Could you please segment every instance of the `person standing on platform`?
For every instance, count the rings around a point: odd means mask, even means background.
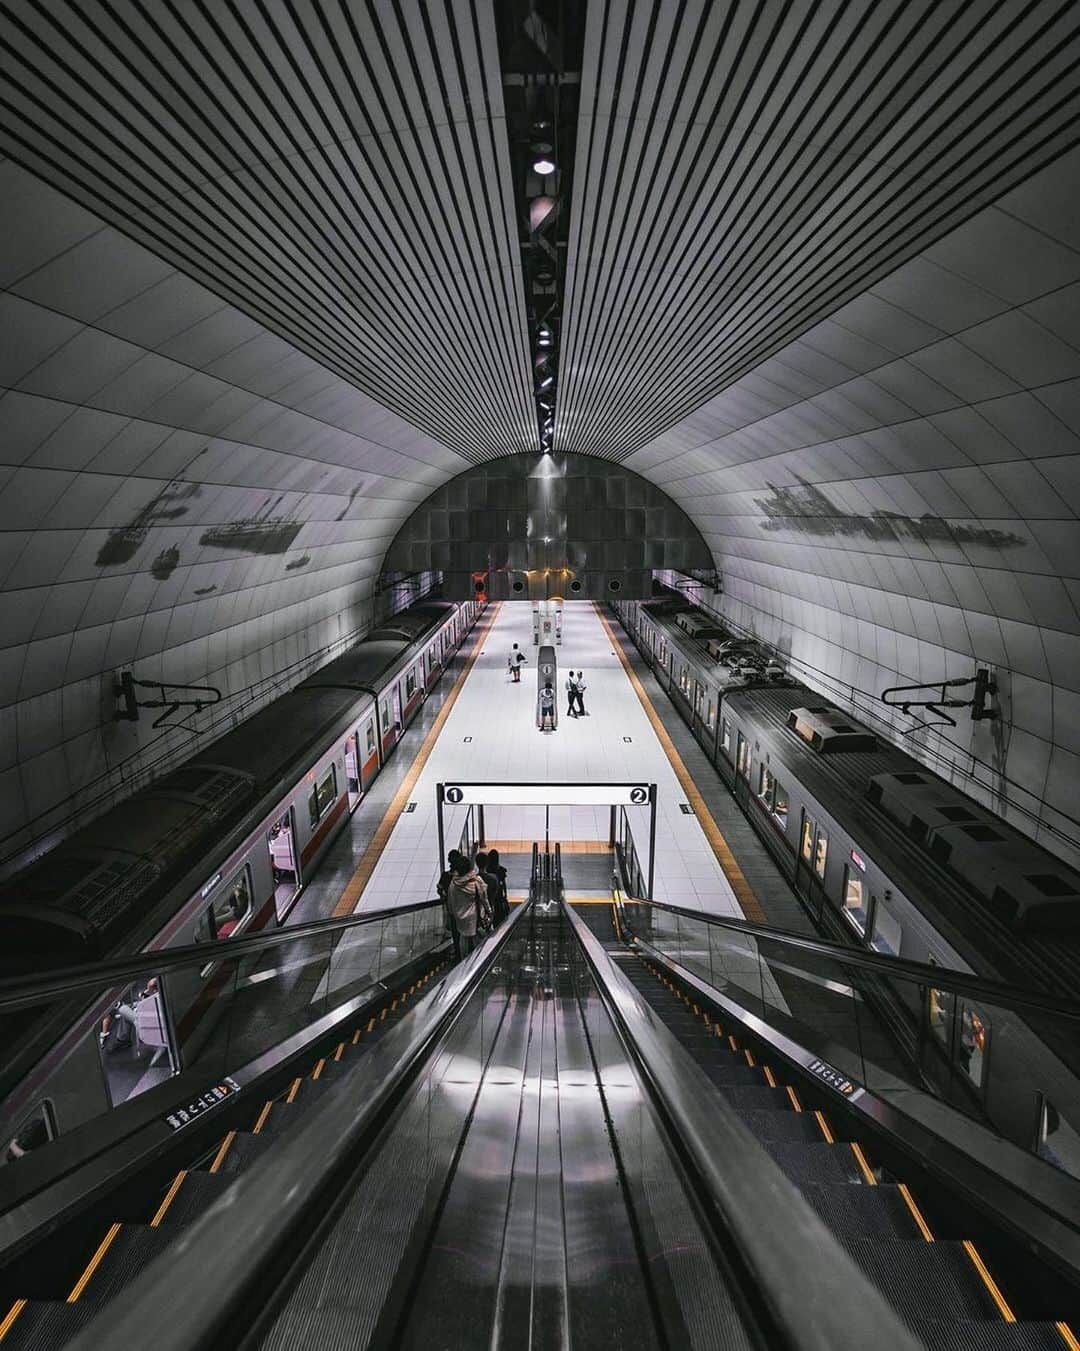
[[[570,670],[567,677],[565,686],[568,698],[567,711],[568,716],[576,717],[575,704],[577,696],[577,686],[574,672]]]
[[[540,731],[553,731],[555,716],[555,693],[549,679],[540,694]]]
[[[525,661],[525,655],[520,649],[517,643],[513,643],[508,660],[508,667],[513,683],[520,683],[521,673],[521,668]]]
[[[579,669],[574,680],[574,696],[577,706],[577,711],[575,716],[586,716],[586,711],[584,706],[583,697],[584,692],[587,687],[583,677],[583,673]]]

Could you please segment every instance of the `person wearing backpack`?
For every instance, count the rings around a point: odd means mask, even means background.
[[[489,849],[487,856],[487,870],[497,878],[498,888],[496,895],[493,899],[489,888],[489,899],[493,914],[494,924],[500,924],[509,918],[509,909],[507,883],[507,869],[501,864],[498,849]]]
[[[577,685],[575,676],[572,670],[568,674],[565,684],[568,699],[567,712],[568,716],[576,717],[575,705],[577,697]]]
[[[521,673],[521,669],[526,659],[524,654],[520,649],[517,643],[514,643],[508,657],[508,669],[511,675],[511,678],[514,683],[520,683]]]

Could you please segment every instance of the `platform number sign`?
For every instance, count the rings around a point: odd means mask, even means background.
[[[632,804],[646,804],[649,796],[647,787],[638,786],[631,788],[629,796]]]
[[[445,796],[445,800],[453,805],[462,802],[464,795],[463,791],[460,787],[452,786],[446,789]]]

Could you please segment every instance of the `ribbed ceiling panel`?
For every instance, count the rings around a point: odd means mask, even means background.
[[[575,175],[577,180],[555,440],[558,448],[624,459],[802,332],[1065,149],[1075,137],[1079,106],[1080,6],[1047,0],[1001,4],[993,0],[776,0],[723,4],[700,0],[590,0]]]
[[[385,406],[472,461],[536,447],[519,259],[516,255],[498,60],[490,5],[463,0],[434,0],[421,6],[334,0],[239,0],[147,0],[10,0],[0,10],[0,51],[4,60],[0,141],[10,154]]]

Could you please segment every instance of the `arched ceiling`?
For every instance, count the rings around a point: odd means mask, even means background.
[[[413,509],[448,479],[486,460],[537,448],[533,383],[492,0],[0,0],[0,623],[0,859],[61,829],[73,808],[93,808],[214,730],[207,718],[165,735],[111,720],[114,673],[222,686],[227,716],[243,716],[373,620],[382,556]],[[1080,769],[1078,499],[1076,140],[1080,9],[1056,0],[739,0],[588,0],[557,405],[556,446],[621,461],[677,499],[702,531],[724,576],[723,609],[852,694],[994,666],[1008,701],[1004,724],[960,739],[988,770],[987,792],[1066,854],[1080,836],[1070,791]]]

